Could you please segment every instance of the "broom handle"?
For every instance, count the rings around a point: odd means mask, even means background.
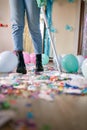
[[[44,19],[45,24],[48,31],[48,33],[51,43],[52,48],[56,59],[57,69],[59,72],[60,75],[61,73],[61,72],[59,64],[56,50],[55,45],[53,41],[52,37],[49,26],[48,25],[47,19],[46,16],[44,7],[41,7],[41,9]]]

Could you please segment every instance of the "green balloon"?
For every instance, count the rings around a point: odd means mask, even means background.
[[[45,65],[49,63],[49,58],[46,54],[42,54],[42,64]]]
[[[72,54],[67,54],[69,55],[65,55],[62,60],[62,67],[65,71],[69,73],[73,73],[77,72],[79,68],[79,64],[77,58]]]

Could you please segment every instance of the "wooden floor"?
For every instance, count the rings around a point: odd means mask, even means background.
[[[26,104],[26,99],[18,99],[17,104],[17,106],[19,107],[18,116],[17,114],[18,118],[20,115],[21,117],[26,116],[26,112],[31,111],[33,112],[34,116],[34,120],[37,126],[37,130],[41,129],[41,128],[43,125],[47,125],[50,126],[51,129],[42,129],[43,130],[87,130],[87,96],[81,96],[63,95],[58,95],[54,101],[52,102],[51,102],[44,100],[39,99],[35,100],[34,99],[30,101],[30,99],[29,98],[29,102],[32,102],[32,104],[31,108],[26,108],[24,104]],[[0,130],[12,130],[14,129],[7,126],[0,128]]]

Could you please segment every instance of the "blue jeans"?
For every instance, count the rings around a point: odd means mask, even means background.
[[[12,35],[14,46],[14,50],[18,50],[22,51],[23,49],[23,36],[25,21],[24,22],[25,18],[25,12],[26,12],[28,24],[29,29],[32,39],[34,47],[34,50],[36,54],[41,54],[42,52],[42,41],[40,29],[40,9],[38,8],[36,0],[9,0],[10,7],[11,19],[12,31]]]

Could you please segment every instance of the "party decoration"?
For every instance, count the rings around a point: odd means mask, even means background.
[[[76,57],[78,61],[79,65],[78,73],[82,73],[81,68],[83,62],[85,58],[81,55],[77,55]]]
[[[62,66],[61,64],[61,70],[62,72],[66,72]],[[61,56],[62,58],[67,55],[65,54],[61,54]],[[62,59],[61,60],[62,63]]]
[[[73,73],[78,71],[78,67],[79,67],[77,58],[72,54],[67,54],[69,55],[64,56],[62,60],[62,66],[65,71],[66,69],[66,72]]]
[[[68,0],[69,3],[71,3],[75,2],[75,0]]]
[[[5,51],[1,53],[0,54],[0,72],[11,72],[16,68],[18,63],[18,59],[16,55],[9,51]]]
[[[27,103],[26,106],[27,107],[31,107],[33,105],[31,103]]]
[[[69,25],[66,25],[65,28],[65,30],[70,31],[74,30],[73,29],[73,27]]]
[[[10,108],[10,104],[7,102],[3,102],[2,107],[4,109],[9,109]]]
[[[23,52],[24,60],[25,64],[31,63],[30,62],[30,56],[28,52]]]
[[[82,64],[81,71],[82,69],[82,73],[85,78],[87,78],[87,59],[85,59]]]
[[[57,33],[57,29],[52,26],[51,28],[51,32],[56,33]]]
[[[31,53],[30,56],[30,63],[32,63],[36,64],[36,57],[35,53]]]
[[[86,58],[87,58],[87,56],[83,57]]]
[[[32,112],[28,112],[27,114],[27,118],[32,119],[34,118],[34,116]]]
[[[28,85],[28,90],[31,91],[36,91],[36,87],[32,85],[30,85],[29,87]]]
[[[77,55],[76,57],[78,61],[79,65],[79,73],[81,71],[81,67],[83,62],[85,58],[81,55]]]
[[[49,58],[46,54],[42,54],[42,64],[44,65],[48,64],[49,60]]]
[[[0,23],[0,27],[8,27],[8,24],[4,24]]]
[[[51,130],[51,126],[50,126],[46,124],[47,125],[43,125],[41,129],[42,130]]]
[[[38,7],[46,6],[47,4],[47,0],[36,0],[38,5]]]

